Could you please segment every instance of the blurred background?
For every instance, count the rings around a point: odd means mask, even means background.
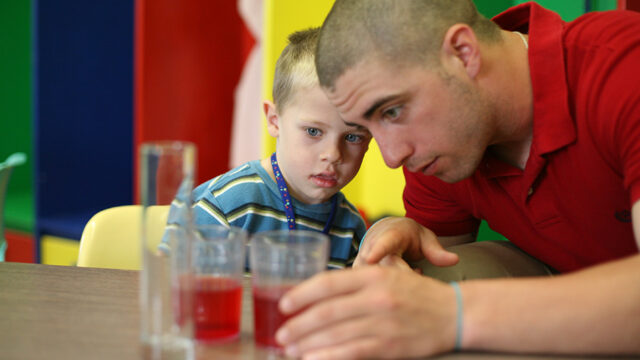
[[[321,25],[334,0],[186,0],[0,0],[0,163],[14,152],[25,152],[28,162],[13,169],[6,193],[4,212],[5,238],[8,244],[6,260],[74,266],[77,259],[79,240],[85,224],[96,212],[110,207],[136,203],[137,149],[141,142],[152,140],[187,140],[196,143],[198,150],[198,184],[246,161],[263,157],[275,150],[275,142],[267,134],[261,107],[261,100],[271,98],[272,77],[276,60],[291,32]],[[404,215],[401,197],[404,184],[401,169],[387,169],[373,141],[360,172],[344,192],[370,222],[387,215]],[[586,12],[621,8],[640,9],[640,0],[538,0],[540,5],[556,11],[568,22]],[[489,18],[523,1],[510,0],[474,0],[480,12]],[[483,223],[478,239],[505,239]]]

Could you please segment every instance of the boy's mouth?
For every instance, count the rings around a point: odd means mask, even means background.
[[[330,188],[334,187],[338,184],[337,177],[335,173],[323,173],[319,174],[311,175],[310,177],[312,181],[316,186],[326,188]]]

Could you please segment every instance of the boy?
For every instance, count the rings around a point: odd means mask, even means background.
[[[263,108],[266,116],[269,134],[277,139],[276,151],[271,157],[246,163],[200,185],[193,191],[194,203],[193,211],[195,224],[219,223],[243,228],[252,233],[269,230],[286,229],[300,229],[326,232],[331,238],[329,268],[340,268],[350,265],[355,257],[358,246],[366,231],[365,223],[354,206],[348,202],[340,190],[357,174],[371,138],[369,132],[362,127],[346,125],[319,87],[314,61],[314,55],[319,29],[315,28],[294,33],[289,38],[289,43],[280,56],[276,65],[273,89],[274,102],[264,101]]]

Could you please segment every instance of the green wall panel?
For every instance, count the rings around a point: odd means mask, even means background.
[[[617,0],[592,0],[591,3],[591,11],[600,11],[613,10],[617,8]]]
[[[561,16],[563,20],[570,21],[576,18],[584,13],[585,9],[585,0],[536,0],[535,2],[544,7],[548,9],[552,10],[556,12]],[[519,4],[524,3],[529,1],[526,0],[515,0],[513,4]]]
[[[30,0],[0,1],[0,161],[4,161],[11,153],[19,151],[26,153],[28,158],[27,163],[14,169],[9,184],[5,208],[5,221],[6,227],[31,232],[34,224],[33,191],[32,90],[32,77],[31,4]]]
[[[479,12],[484,16],[488,18],[491,18],[498,14],[502,12],[513,5],[513,0],[474,0],[474,4],[475,4]]]

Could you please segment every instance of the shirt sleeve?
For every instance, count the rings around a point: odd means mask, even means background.
[[[367,230],[365,222],[361,216],[358,216],[354,234],[351,244],[349,257],[346,262],[346,267],[351,267],[356,257],[359,250],[359,246]]]
[[[622,167],[623,180],[625,188],[629,191],[631,204],[633,204],[640,199],[640,91],[636,90],[640,79],[640,45],[629,51],[629,56],[627,56],[621,65],[622,69],[617,72],[617,76],[625,78],[625,83],[619,86],[625,87],[626,93],[623,101],[619,103],[613,111],[617,112],[618,124],[614,128],[616,131],[614,143],[617,147],[617,151],[620,156],[620,160]],[[637,27],[639,32],[640,27]]]
[[[195,224],[218,224],[230,226],[225,213],[221,205],[213,195],[209,192],[203,196],[197,197],[193,206],[193,216]]]
[[[592,71],[583,75],[592,77],[590,91],[585,91],[589,115],[594,117],[593,130],[594,134],[604,134],[605,141],[601,151],[623,178],[623,185],[630,195],[630,203],[633,204],[640,199],[640,92],[637,85],[640,80],[640,25],[637,14],[621,13],[617,22],[603,30],[604,36],[611,36],[616,40],[609,42],[609,47],[597,49],[603,55],[597,56],[598,63],[592,65]]]
[[[406,214],[405,216],[414,220],[433,231],[440,236],[452,236],[478,232],[480,221],[461,206],[455,199],[454,185],[445,183],[435,177],[409,172],[405,167],[404,172],[406,184],[403,194],[403,198]]]

